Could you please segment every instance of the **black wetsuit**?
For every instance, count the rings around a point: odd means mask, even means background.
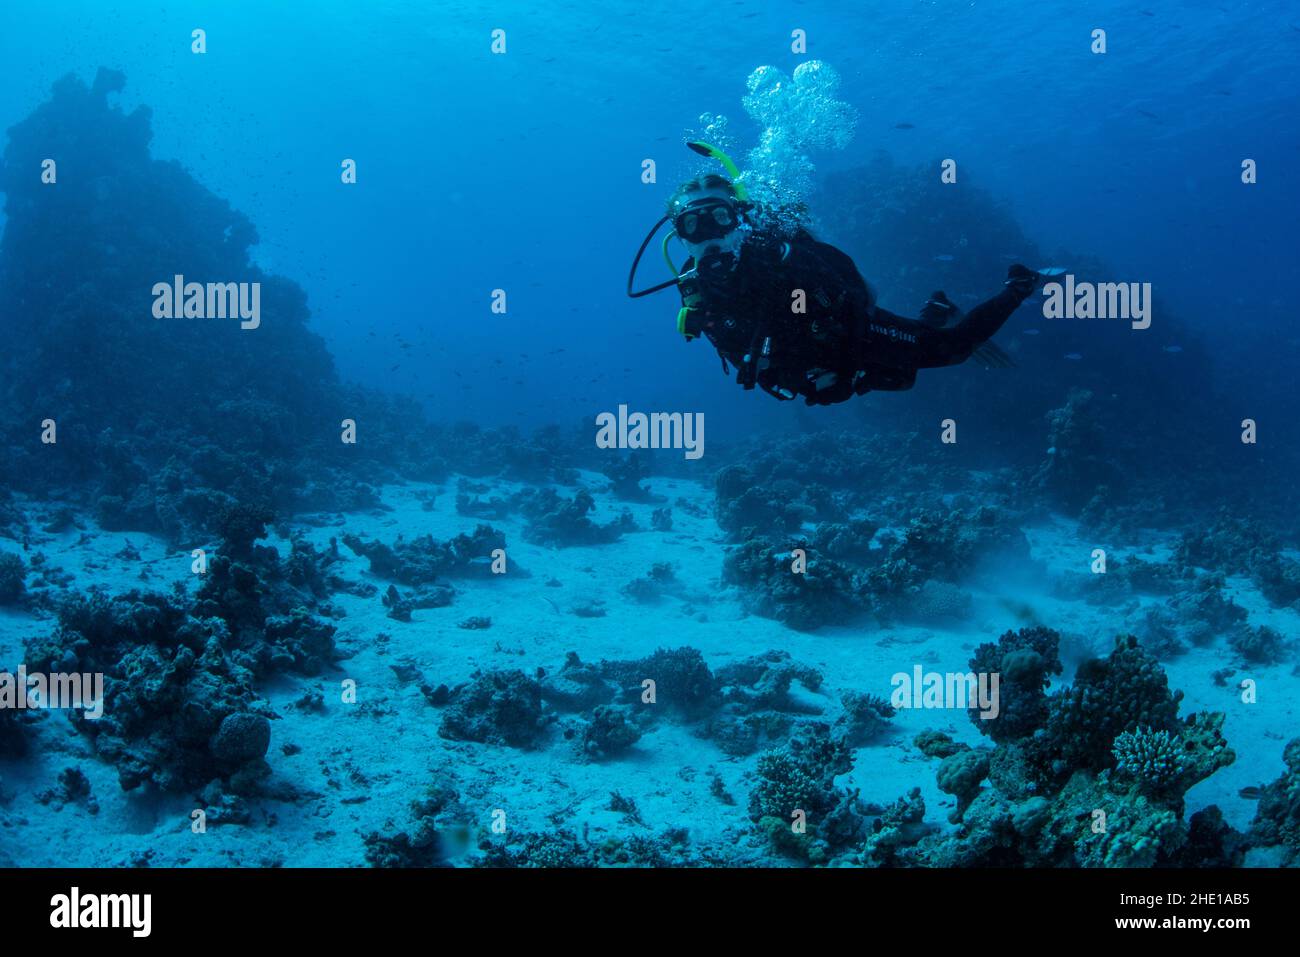
[[[729,257],[706,257],[697,272],[699,296],[691,330],[707,337],[722,358],[724,370],[736,367],[738,382],[750,389],[756,385],[784,400],[802,395],[808,405],[833,404],[872,390],[904,390],[913,386],[917,370],[961,363],[990,338],[1032,291],[1032,284],[1008,284],[1000,293],[966,313],[955,325],[943,328],[888,312],[875,304],[875,296],[848,255],[802,230],[785,240],[758,231],[747,237],[734,270]],[[697,265],[688,259],[687,270]]]

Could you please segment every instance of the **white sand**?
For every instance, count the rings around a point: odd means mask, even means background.
[[[32,756],[0,765],[0,864],[119,866],[146,852],[152,865],[355,866],[364,863],[362,833],[410,829],[410,803],[448,772],[473,827],[487,827],[495,809],[505,810],[509,829],[590,828],[591,838],[685,827],[694,843],[754,855],[760,848],[745,811],[755,757],[733,759],[680,723],[664,720],[623,758],[599,764],[580,759],[555,725],[547,746],[532,752],[444,740],[436,734],[442,713],[428,704],[415,685],[403,685],[389,666],[410,658],[432,685],[455,685],[480,668],[557,669],[571,649],[587,660],[642,657],[658,647],[694,646],[712,667],[778,647],[825,675],[822,693],[801,695],[832,710],[835,690],[859,689],[889,696],[891,675],[921,663],[927,670],[965,671],[972,648],[1008,629],[1041,622],[1106,653],[1123,620],[1114,609],[1050,597],[1042,581],[1001,579],[973,592],[974,612],[969,627],[829,627],[809,635],[742,612],[737,591],[721,585],[723,535],[713,521],[673,508],[673,532],[649,532],[651,505],[624,505],[598,493],[595,521],[608,522],[627,506],[643,530],[608,546],[550,549],[525,543],[520,518],[488,522],[506,533],[511,573],[485,580],[455,581],[459,595],[450,607],[415,611],[409,624],[387,618],[381,601],[339,594],[332,600],[346,611],[336,640],[352,657],[322,679],[282,678],[261,689],[277,712],[268,760],[276,777],[316,796],[296,802],[258,801],[249,826],[211,826],[204,835],[190,833],[194,797],[121,792],[115,769],[93,758],[91,745],[58,712],[42,715]],[[1188,813],[1217,802],[1235,827],[1247,827],[1256,805],[1238,796],[1239,788],[1272,780],[1280,773],[1282,744],[1300,731],[1291,665],[1249,670],[1259,684],[1259,704],[1245,705],[1234,687],[1215,687],[1210,674],[1232,661],[1228,648],[1194,649],[1166,665],[1172,687],[1186,691],[1183,710],[1226,710],[1225,732],[1239,759],[1189,793]],[[148,535],[91,530],[48,536],[33,546],[74,577],[76,587],[168,589],[175,579],[193,583],[188,552],[175,552]],[[923,788],[929,821],[942,825],[954,801],[934,786],[936,762],[924,759],[910,741],[920,729],[939,728],[972,745],[982,740],[964,711],[902,711],[882,740],[857,751],[855,769],[845,780],[867,800],[887,804],[914,786]],[[400,485],[382,491],[390,511],[324,517],[325,525],[299,525],[319,548],[344,530],[391,543],[399,533],[443,539],[472,530],[478,520],[454,514],[455,479],[438,486]],[[1091,544],[1075,539],[1073,525],[1060,520],[1030,532],[1035,556],[1054,574],[1087,574]],[[619,588],[664,560],[673,564],[684,595],[648,606],[628,602]],[[16,669],[25,640],[53,629],[55,622],[0,609],[0,668]],[[71,764],[87,773],[100,809],[94,816],[78,803],[56,809],[35,800]],[[1238,601],[1250,610],[1252,624],[1267,622],[1293,636],[1300,631],[1296,613],[1270,609],[1246,582],[1233,581]],[[712,488],[682,480],[653,479],[652,490],[670,501],[684,496],[712,514]],[[632,824],[607,808],[613,790],[636,801],[645,825]],[[372,580],[365,561],[340,544],[344,577]],[[324,714],[296,711],[291,703],[313,687],[326,697]],[[606,617],[576,618],[572,606],[602,600]],[[709,792],[715,771],[737,803],[727,806]],[[128,539],[141,551],[142,563],[125,563],[114,557]],[[357,681],[359,703],[342,704],[341,681]],[[470,615],[492,618],[486,631],[457,628]],[[431,491],[438,496],[431,512],[421,506]],[[494,486],[493,494],[508,495],[515,486]]]

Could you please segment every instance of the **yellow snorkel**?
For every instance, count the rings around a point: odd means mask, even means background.
[[[686,145],[692,150],[701,155],[720,161],[730,176],[737,198],[743,202],[749,202],[749,195],[744,185],[740,182],[741,172],[731,158],[719,148],[700,141],[689,141]]]

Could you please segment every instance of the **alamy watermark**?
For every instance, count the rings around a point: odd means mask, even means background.
[[[602,449],[685,449],[685,458],[693,460],[702,457],[704,450],[704,413],[628,413],[626,404],[619,404],[617,413],[603,412],[596,416],[596,446]]]
[[[182,274],[176,274],[171,283],[159,282],[152,287],[154,301],[152,313],[155,318],[212,318],[216,319],[239,318],[241,329],[252,330],[260,326],[260,282],[242,282],[210,283],[186,282]]]
[[[102,673],[29,673],[25,665],[21,665],[16,673],[0,672],[0,710],[84,709],[87,719],[97,720],[103,716],[104,695],[103,691],[104,677]]]
[[[999,697],[1000,673],[953,673],[925,672],[918,663],[911,673],[897,672],[890,678],[893,689],[890,702],[895,709],[900,710],[911,708],[977,710],[984,721],[996,718],[1000,712]]]
[[[1043,316],[1048,319],[1113,319],[1130,320],[1133,329],[1144,330],[1151,325],[1151,283],[1106,283],[1076,282],[1073,274],[1067,274],[1062,282],[1049,282],[1043,288]]]
[[[147,893],[112,894],[83,893],[79,887],[73,886],[67,894],[56,894],[50,899],[51,912],[49,922],[51,927],[57,929],[89,928],[93,929],[120,928],[131,930],[133,937],[142,938],[150,936],[152,895]]]

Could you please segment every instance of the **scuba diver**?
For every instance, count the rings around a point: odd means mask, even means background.
[[[717,349],[725,374],[735,367],[737,382],[748,390],[759,387],[782,401],[802,396],[808,405],[830,405],[873,390],[905,391],[913,386],[918,370],[960,364],[974,355],[988,366],[1012,365],[1006,354],[988,341],[1045,277],[1062,270],[1036,272],[1018,264],[1010,266],[1003,290],[964,315],[941,291],[930,296],[918,320],[896,315],[877,306],[875,295],[847,254],[800,229],[783,236],[754,224],[746,214],[754,208],[734,163],[720,150],[705,143],[687,143],[692,150],[721,161],[732,179],[711,173],[681,185],[670,199],[667,213],[644,240],[632,264],[626,292],[635,299],[676,285],[682,297],[677,329],[689,341],[702,335]],[[663,241],[663,254],[675,278],[638,292],[632,289],[637,266],[653,236],[670,220],[674,226]],[[676,236],[690,253],[679,273],[668,254],[668,241]]]

